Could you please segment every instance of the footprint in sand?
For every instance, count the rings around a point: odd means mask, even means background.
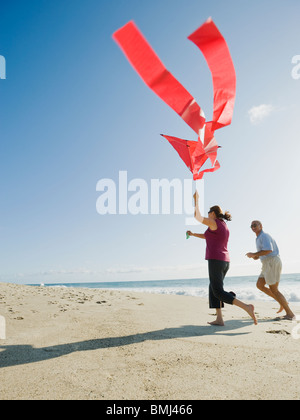
[[[290,335],[290,333],[288,331],[284,330],[269,330],[271,331],[266,331],[267,333],[274,334],[286,335]]]

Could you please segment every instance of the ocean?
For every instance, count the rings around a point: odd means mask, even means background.
[[[79,283],[42,284],[41,285],[47,287],[81,287],[97,289],[105,289],[129,291],[164,294],[168,294],[188,296],[196,296],[206,298],[208,297],[208,278],[200,279],[187,279],[167,280],[145,281],[131,281],[109,282]],[[226,277],[224,287],[226,291],[234,291],[238,299],[246,301],[257,300],[271,301],[272,299],[260,291],[256,288],[257,276],[243,276],[241,277]],[[279,289],[285,296],[288,301],[292,303],[300,303],[300,274],[283,274],[281,280]]]

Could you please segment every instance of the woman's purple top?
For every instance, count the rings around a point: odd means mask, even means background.
[[[217,226],[217,230],[213,231],[209,228],[207,230],[204,235],[205,235],[206,242],[207,246],[206,251],[206,260],[214,259],[215,260],[219,260],[223,261],[230,262],[230,258],[227,246],[228,246],[229,234],[230,236],[229,230],[226,224],[223,220],[215,219]]]

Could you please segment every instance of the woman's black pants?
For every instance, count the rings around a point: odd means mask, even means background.
[[[224,279],[229,269],[230,263],[225,261],[217,260],[208,260],[209,274],[210,281],[209,290],[209,307],[217,309],[219,308],[223,308],[225,303],[232,305],[235,298],[235,296],[231,293],[224,291]]]

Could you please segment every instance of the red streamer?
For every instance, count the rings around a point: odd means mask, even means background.
[[[201,27],[188,37],[202,52],[212,73],[214,94],[213,119],[209,122],[205,122],[204,114],[200,107],[192,96],[166,68],[133,22],[128,23],[113,34],[113,38],[118,44],[134,68],[150,89],[154,92],[182,118],[198,135],[198,141],[191,141],[163,135],[175,149],[192,173],[194,179],[201,179],[206,172],[213,172],[221,167],[217,159],[218,146],[214,136],[214,131],[231,123],[234,107],[236,87],[236,78],[233,63],[225,40],[212,20],[208,19]],[[207,159],[210,159],[212,167],[201,171]],[[204,127],[204,145],[200,137]]]

